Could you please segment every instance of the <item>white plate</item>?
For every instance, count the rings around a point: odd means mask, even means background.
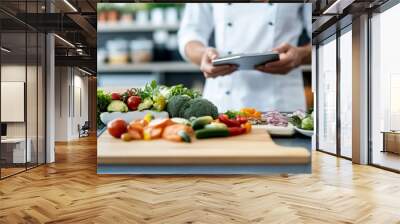
[[[130,111],[125,113],[119,112],[104,112],[100,114],[100,118],[103,123],[106,124],[112,120],[117,118],[121,118],[125,120],[125,121],[129,123],[130,122],[139,119],[143,119],[144,117],[147,113],[151,113],[154,117],[155,118],[169,118],[169,114],[165,111],[159,112],[149,110],[146,110],[142,111]]]
[[[311,137],[313,136],[314,132],[313,130],[306,130],[295,127],[294,127],[296,131],[306,136]]]
[[[256,125],[253,127],[257,128],[261,128],[266,129],[268,133],[272,136],[292,136],[295,132],[294,127],[293,125],[289,123],[287,127],[278,126],[268,125]]]

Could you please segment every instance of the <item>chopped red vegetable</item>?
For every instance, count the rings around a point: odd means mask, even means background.
[[[246,128],[240,127],[230,127],[228,128],[229,134],[229,136],[233,136],[240,135],[246,133]]]
[[[220,114],[218,118],[221,123],[223,123],[229,127],[240,127],[241,123],[238,121],[234,119],[229,119],[227,115],[225,114]]]

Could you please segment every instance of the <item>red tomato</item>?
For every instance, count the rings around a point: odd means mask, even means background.
[[[127,101],[127,105],[129,109],[133,111],[137,110],[138,106],[141,102],[141,98],[138,96],[130,96]]]
[[[112,93],[111,96],[112,100],[120,100],[121,99],[121,95],[118,93]]]
[[[233,136],[240,135],[246,133],[246,128],[240,127],[230,127],[228,128],[229,134],[229,136]]]
[[[110,135],[111,135],[116,138],[120,138],[122,134],[126,133],[127,131],[127,125],[129,124],[122,119],[118,118],[111,121],[107,124],[107,129]]]

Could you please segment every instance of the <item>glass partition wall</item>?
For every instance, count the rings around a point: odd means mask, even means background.
[[[352,65],[352,33],[351,24],[318,44],[317,51],[317,117],[317,150],[349,159],[352,157]]]
[[[339,84],[339,99],[340,103],[339,108],[340,113],[339,117],[340,143],[340,156],[348,158],[352,158],[352,32],[351,25],[341,31],[341,34],[339,39],[340,43],[339,56],[340,79]]]
[[[336,138],[337,129],[336,120],[336,105],[337,97],[336,99],[337,91],[336,85],[337,79],[337,69],[336,60],[337,56],[336,34],[323,42],[318,47],[317,53],[318,73],[317,108],[318,124],[317,132],[318,138],[318,142],[317,149],[333,154],[336,154]]]
[[[0,179],[4,178],[37,166],[45,162],[45,77],[45,34],[38,31],[26,24],[15,18],[22,15],[17,13],[16,17],[3,11],[0,11],[0,44],[1,50],[0,63],[1,99],[0,112],[1,133],[0,156]],[[36,12],[38,5],[28,5],[24,2],[19,2],[18,7],[25,12]]]
[[[400,63],[398,55],[400,51],[400,34],[396,28],[400,19],[400,4],[397,5],[372,15],[370,20],[371,24],[371,49],[370,53],[371,57],[370,98],[370,136],[371,144],[369,162],[374,165],[393,170],[400,171]]]

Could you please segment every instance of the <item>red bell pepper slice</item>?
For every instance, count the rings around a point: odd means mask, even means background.
[[[238,127],[230,127],[228,128],[229,134],[229,136],[233,136],[240,135],[246,133],[246,128]]]
[[[244,116],[238,115],[236,118],[236,119],[240,124],[244,124],[247,123],[248,119]]]
[[[237,120],[233,119],[229,119],[227,115],[223,114],[220,114],[218,118],[221,123],[223,123],[229,127],[240,127],[241,124]]]

